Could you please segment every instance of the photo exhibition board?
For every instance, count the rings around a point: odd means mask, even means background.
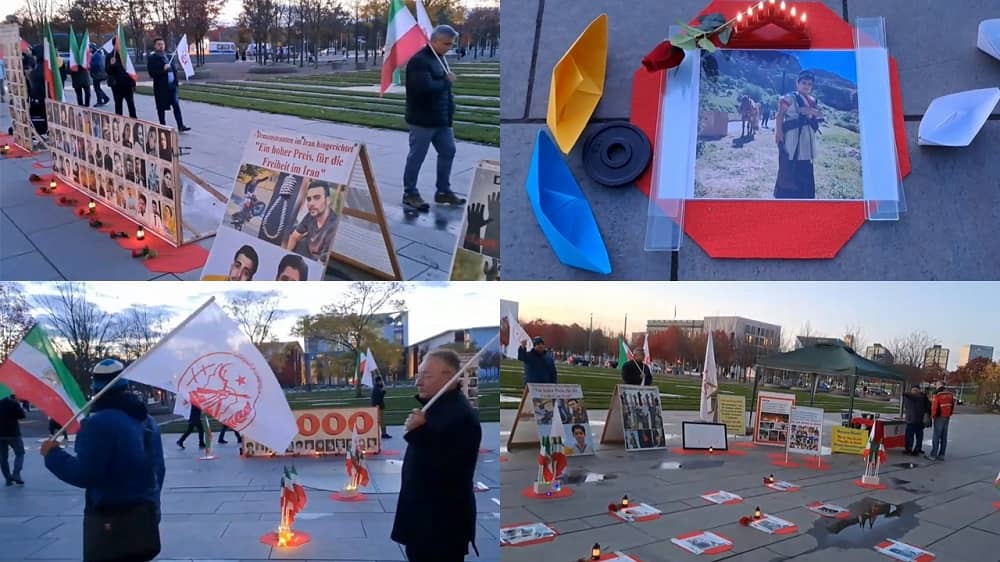
[[[682,424],[682,448],[694,450],[706,450],[710,449],[723,451],[728,450],[728,435],[726,425],[721,423],[693,422],[684,421]]]
[[[452,264],[450,277],[451,281],[499,281],[499,259],[500,209],[500,165],[498,161],[484,160],[479,162],[474,172],[468,196],[467,210],[460,229]]]
[[[177,130],[154,123],[47,99],[46,107],[53,172],[68,185],[120,215],[143,226],[146,231],[176,247],[183,244],[180,171]]]
[[[381,451],[381,432],[378,426],[378,409],[373,407],[359,408],[311,409],[293,410],[298,431],[285,451],[274,451],[263,444],[244,436],[243,441],[243,455],[247,457],[298,455],[344,455],[352,438],[352,428],[357,427],[359,439],[363,450],[371,455]]]
[[[790,410],[789,427],[787,438],[787,448],[789,453],[797,453],[817,456],[821,454],[822,433],[824,410],[820,408],[797,406],[792,406]]]
[[[666,448],[666,439],[663,427],[662,407],[659,388],[655,386],[645,386],[620,384],[615,386],[608,409],[608,414],[601,436],[600,443],[624,443],[627,451],[649,450]]]
[[[365,146],[350,140],[256,130],[250,133],[223,218],[202,275],[202,280],[285,281],[323,280],[329,260],[341,262],[368,275],[389,279],[400,279],[400,274]]]
[[[766,392],[760,392],[757,397],[756,411],[753,419],[754,427],[753,440],[755,444],[786,447],[788,424],[792,407],[795,403],[795,395],[782,393]]]
[[[631,121],[648,135],[655,148],[654,162],[636,184],[650,197],[645,247],[647,251],[679,250],[684,234],[714,258],[831,259],[867,220],[897,220],[906,207],[899,182],[910,170],[896,62],[886,52],[881,18],[858,18],[855,28],[821,3],[808,3],[810,50],[853,50],[856,59],[861,145],[863,199],[858,201],[689,199],[685,196],[694,189],[698,118],[699,51],[690,51],[681,66],[668,72],[651,73],[640,67],[634,74]],[[721,12],[728,20],[750,4],[717,0],[706,6],[699,15]],[[784,50],[802,47],[770,42],[752,48]],[[676,116],[671,109],[681,109]]]
[[[584,402],[582,387],[577,384],[544,384],[528,383],[525,388],[507,443],[508,449],[527,446],[538,446],[541,437],[550,435],[553,418],[557,409],[563,426],[564,453],[568,456],[591,455],[595,452],[588,414]]]
[[[23,68],[23,64],[21,56],[23,43],[20,34],[19,27],[15,24],[0,24],[0,49],[5,67],[5,78],[8,92],[10,96],[11,127],[13,128],[13,140],[15,145],[27,151],[32,151],[34,130],[30,120],[27,78]]]

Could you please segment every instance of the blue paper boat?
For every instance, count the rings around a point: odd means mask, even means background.
[[[563,158],[561,153],[545,130],[541,129],[538,133],[526,184],[528,195],[538,223],[560,261],[570,266],[603,274],[610,274],[612,270],[607,250],[588,202]]]

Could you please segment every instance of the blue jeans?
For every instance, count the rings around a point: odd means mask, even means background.
[[[20,480],[22,471],[25,453],[22,437],[0,437],[0,471],[6,481],[15,480]],[[8,448],[13,449],[14,455],[14,460],[13,471],[11,472],[9,464],[9,455]]]
[[[950,417],[938,417],[933,420],[933,427],[932,448],[930,456],[940,457],[944,457],[945,455]]]
[[[905,449],[914,452],[922,450],[922,445],[924,437],[924,428],[923,423],[907,423],[905,430]]]
[[[436,191],[440,193],[450,193],[450,175],[455,154],[456,148],[452,127],[425,128],[411,125],[409,136],[409,151],[405,166],[403,182],[405,195],[420,194],[417,185],[419,172],[427,153],[429,147],[432,143],[437,153],[437,164]]]

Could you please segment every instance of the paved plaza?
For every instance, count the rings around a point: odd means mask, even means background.
[[[903,455],[892,449],[882,470],[886,490],[864,490],[852,484],[863,472],[861,456],[839,454],[823,456],[831,470],[785,469],[771,465],[767,455],[781,450],[772,447],[734,448],[746,455],[680,455],[665,451],[626,452],[622,446],[598,446],[596,456],[570,458],[566,475],[575,494],[565,499],[539,500],[523,497],[520,492],[531,484],[537,473],[537,445],[508,452],[502,473],[502,525],[544,521],[560,532],[555,541],[522,547],[503,546],[504,562],[571,561],[589,554],[591,545],[598,542],[605,551],[620,551],[637,556],[644,562],[673,562],[703,559],[749,562],[772,562],[791,560],[803,562],[888,561],[872,547],[886,539],[894,539],[929,550],[942,562],[986,562],[1000,559],[1000,510],[993,505],[1000,497],[992,482],[1000,465],[1000,442],[996,438],[996,416],[959,414],[952,419],[946,462],[935,462]],[[671,544],[670,538],[696,530],[711,530],[732,539],[735,548],[717,556],[694,556]],[[885,502],[893,507],[891,514],[859,526],[857,517],[841,522],[819,516],[803,507],[816,500],[851,508],[853,516],[869,505]],[[607,514],[607,505],[617,501],[626,493],[632,503],[645,502],[663,511],[660,520],[627,524]],[[764,513],[776,515],[798,525],[799,532],[786,536],[772,535],[738,524],[739,517],[751,515],[758,505]],[[669,448],[680,447],[681,421],[696,421],[696,412],[663,412]],[[702,494],[721,489],[743,496],[744,503],[736,505],[712,505],[698,496]],[[801,486],[801,491],[783,493],[764,488],[761,479],[769,474]],[[599,440],[606,411],[589,411],[595,446]],[[503,410],[501,421],[501,442],[505,444],[515,411]],[[823,446],[829,447],[829,428],[839,423],[839,415],[825,416]],[[923,449],[930,451],[929,439]]]
[[[161,561],[330,560],[348,562],[394,562],[406,560],[401,547],[389,539],[399,490],[401,465],[406,446],[402,427],[388,427],[394,438],[383,443],[387,454],[368,457],[371,480],[365,503],[342,503],[330,499],[331,492],[340,489],[346,481],[343,457],[307,458],[240,458],[232,435],[228,445],[217,445],[215,461],[200,461],[196,436],[188,439],[186,451],[175,446],[176,434],[163,435],[167,474],[162,495]],[[26,486],[0,487],[0,561],[81,560],[84,492],[59,481],[46,470],[38,451],[45,424],[43,420],[25,426],[26,460],[23,474]],[[487,423],[483,425],[482,448],[490,450],[480,454],[475,479],[490,489],[476,494],[478,509],[477,545],[481,556],[469,555],[468,561],[499,562],[499,468],[498,423]],[[307,507],[297,516],[294,529],[311,535],[311,542],[295,549],[282,550],[260,543],[260,536],[276,529],[279,513],[279,486],[283,465],[294,464],[308,495]]]
[[[564,266],[557,259],[536,222],[524,188],[537,130],[544,128],[552,68],[590,21],[604,11],[609,15],[609,45],[605,90],[591,125],[629,119],[633,76],[643,56],[668,34],[668,27],[678,21],[687,22],[707,4],[707,0],[638,0],[617,3],[581,2],[573,0],[506,0],[502,6],[502,55],[501,142],[504,151],[502,204],[503,226],[501,242],[505,279],[572,280],[612,279],[629,280],[786,280],[790,279],[913,280],[965,280],[994,279],[1000,276],[1000,238],[991,235],[1000,219],[1000,162],[995,157],[1000,141],[1000,107],[996,109],[970,147],[950,149],[917,146],[917,131],[921,117],[932,99],[959,91],[1000,86],[1000,62],[975,48],[979,21],[997,17],[995,0],[914,3],[907,0],[826,0],[822,3],[852,22],[859,17],[884,16],[889,53],[898,61],[912,173],[903,182],[908,211],[896,222],[867,222],[832,260],[758,260],[712,259],[687,236],[677,254],[644,251],[648,201],[637,188],[602,188],[587,177],[581,164],[582,140],[565,158],[590,204],[611,258],[612,275],[605,276]]]
[[[185,120],[194,130],[180,136],[181,147],[189,147],[180,162],[227,196],[231,193],[246,140],[253,129],[293,134],[310,134],[361,141],[367,146],[404,280],[446,280],[466,209],[432,205],[432,212],[414,217],[402,212],[402,172],[408,150],[408,132],[374,129],[186,101],[181,101]],[[105,235],[92,229],[82,220],[47,198],[37,197],[28,177],[31,173],[46,174],[51,170],[34,167],[35,162],[49,162],[47,152],[35,158],[0,159],[0,280],[199,280],[201,268],[182,274],[160,274],[151,272]],[[467,195],[477,163],[484,159],[499,160],[499,148],[459,141],[451,178],[454,191]],[[422,168],[418,184],[425,199],[433,198],[436,154],[431,149]],[[216,215],[221,222],[224,206],[200,190],[184,188],[185,204],[196,198],[201,206],[213,206],[206,213]],[[156,121],[153,96],[136,95],[138,117]],[[10,122],[6,104],[0,106],[0,126],[5,132]],[[214,237],[198,242],[207,249],[211,247]],[[168,116],[168,124],[173,126],[172,116]]]

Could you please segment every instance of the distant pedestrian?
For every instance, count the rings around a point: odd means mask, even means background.
[[[197,431],[199,439],[199,449],[205,449],[204,431],[201,419],[202,412],[200,408],[192,404],[188,419],[188,424],[185,431],[181,436],[176,443],[182,449],[184,449],[184,442],[193,431]]]
[[[225,444],[229,443],[224,439],[226,432],[231,429],[223,423],[219,436],[218,441],[219,444]],[[243,440],[241,434],[233,428],[233,433],[235,434],[237,439],[237,443],[242,444]]]
[[[48,428],[50,437],[54,436],[61,428],[62,426],[60,423],[53,419],[49,417]],[[61,436],[64,441],[68,440],[68,433],[64,432]]]
[[[371,406],[378,408],[378,420],[381,431],[381,437],[385,439],[391,438],[391,434],[388,434],[384,423],[385,395],[384,382],[381,376],[375,376],[374,384],[371,395]]]
[[[93,48],[93,50],[90,66],[90,73],[97,100],[94,107],[102,107],[108,103],[110,99],[100,85],[108,78],[106,66],[106,58],[104,48]]]
[[[405,120],[410,125],[409,140],[409,150],[405,165],[403,181],[404,190],[403,207],[414,212],[428,212],[430,207],[422,198],[417,186],[419,171],[426,157],[429,147],[432,143],[437,153],[435,204],[462,205],[467,201],[450,190],[450,177],[456,150],[453,128],[455,105],[451,87],[457,76],[450,71],[443,57],[452,47],[458,36],[458,32],[448,25],[440,25],[432,32],[429,44],[410,59],[406,67],[406,103]]]
[[[652,385],[652,375],[649,368],[644,362],[645,357],[643,348],[638,348],[633,353],[633,359],[627,361],[621,368],[621,375],[624,383],[630,385],[639,385],[648,386]]]
[[[161,38],[155,38],[154,43],[154,52],[147,57],[147,69],[154,82],[154,95],[159,122],[162,125],[166,125],[165,114],[167,109],[172,109],[178,130],[182,132],[189,131],[190,127],[185,126],[179,103],[177,71],[172,59],[168,59],[165,49],[165,41]]]
[[[108,77],[108,84],[111,88],[115,106],[115,113],[123,116],[123,103],[127,104],[130,118],[137,118],[134,99],[136,83],[133,77],[128,74],[125,64],[119,55],[117,45],[117,36],[113,39],[115,47],[106,60],[106,66]]]
[[[75,70],[70,71],[72,86],[76,95],[77,105],[84,107],[90,107],[91,97],[90,89],[92,84],[90,71],[81,65]]]
[[[5,480],[6,486],[11,486],[15,483],[23,486],[24,482],[21,477],[25,452],[19,425],[19,421],[27,416],[13,394],[4,399],[0,400],[0,469]],[[14,463],[12,472],[9,463],[9,449],[13,449],[14,455]]]
[[[91,406],[89,415],[81,424],[75,446],[75,456],[66,452],[54,441],[44,441],[40,450],[48,470],[62,481],[86,490],[83,518],[83,561],[126,561],[139,562],[153,560],[160,551],[160,498],[165,469],[161,438],[158,426],[148,412],[145,405],[128,391],[128,381],[116,378],[125,366],[115,359],[103,359],[93,370],[93,390],[96,394],[114,381],[113,385]]]
[[[6,74],[6,69],[5,60],[0,56],[0,103],[5,102],[6,100],[6,90],[5,86]]]
[[[769,104],[765,100],[761,105],[761,128],[767,128],[767,126],[771,117],[771,109]]]
[[[557,373],[553,356],[548,350],[542,337],[537,336],[532,340],[533,346],[532,350],[527,349],[528,340],[522,341],[518,351],[518,360],[524,363],[524,384],[537,383],[548,383],[555,384],[557,380]]]
[[[926,457],[930,460],[944,461],[945,457],[950,419],[954,411],[955,401],[954,394],[946,388],[944,382],[939,381],[932,401],[931,414],[933,424],[932,447],[930,455]]]
[[[926,426],[925,422],[930,420],[931,403],[924,392],[920,389],[919,385],[914,385],[910,393],[903,396],[906,425],[905,432],[905,439],[904,454],[916,456],[924,453],[922,446],[924,438],[924,430]]]

